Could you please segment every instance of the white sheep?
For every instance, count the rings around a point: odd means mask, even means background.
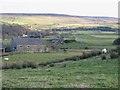
[[[4,60],[9,60],[9,58],[4,58]]]
[[[107,49],[103,48],[105,49],[102,49],[102,53],[105,54],[107,53]]]

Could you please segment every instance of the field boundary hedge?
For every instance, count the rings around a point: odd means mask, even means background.
[[[36,68],[40,66],[44,66],[52,64],[64,62],[69,61],[76,61],[85,59],[91,57],[95,56],[100,55],[102,54],[100,50],[93,50],[95,51],[86,52],[82,52],[84,53],[80,56],[74,56],[72,57],[59,60],[50,61],[39,63],[27,61],[21,62],[2,62],[2,66],[1,64],[0,69],[15,69],[30,68]]]

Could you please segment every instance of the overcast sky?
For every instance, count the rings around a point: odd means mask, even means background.
[[[118,17],[118,1],[120,0],[1,0],[0,7],[0,12],[3,13],[50,13],[67,14],[71,15],[88,16],[105,16],[114,17]]]

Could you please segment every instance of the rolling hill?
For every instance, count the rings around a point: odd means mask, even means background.
[[[100,30],[105,31],[103,30],[110,31],[116,31],[118,27],[118,19],[113,17],[101,17],[83,16],[76,16],[60,14],[41,14],[23,13],[2,13],[2,18],[0,18],[0,21],[2,25],[2,32],[3,38],[9,38],[15,36],[20,36],[30,31],[35,31],[52,30]]]
[[[103,26],[108,27],[117,28],[117,22],[118,22],[117,18],[109,17],[100,17],[84,16],[75,16],[60,14],[39,14],[25,13],[27,14],[23,13],[3,13],[2,15],[2,19],[0,19],[0,22],[7,24],[13,25],[14,24],[21,25],[31,30],[44,30],[48,29],[46,30],[57,28],[70,28],[87,27],[96,27]]]

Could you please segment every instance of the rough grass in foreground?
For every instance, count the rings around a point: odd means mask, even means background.
[[[117,88],[118,86],[118,60],[116,59],[110,59],[108,56],[106,60],[101,60],[101,58],[100,56],[96,56],[96,57],[89,58],[81,61],[67,62],[65,62],[60,64],[56,64],[52,65],[52,67],[48,65],[48,66],[38,68],[34,69],[26,68],[28,69],[21,69],[15,70],[17,69],[2,70],[3,72],[3,87],[7,87],[20,88],[20,87],[25,88],[29,87],[30,88],[58,88],[63,87],[82,88]]]

